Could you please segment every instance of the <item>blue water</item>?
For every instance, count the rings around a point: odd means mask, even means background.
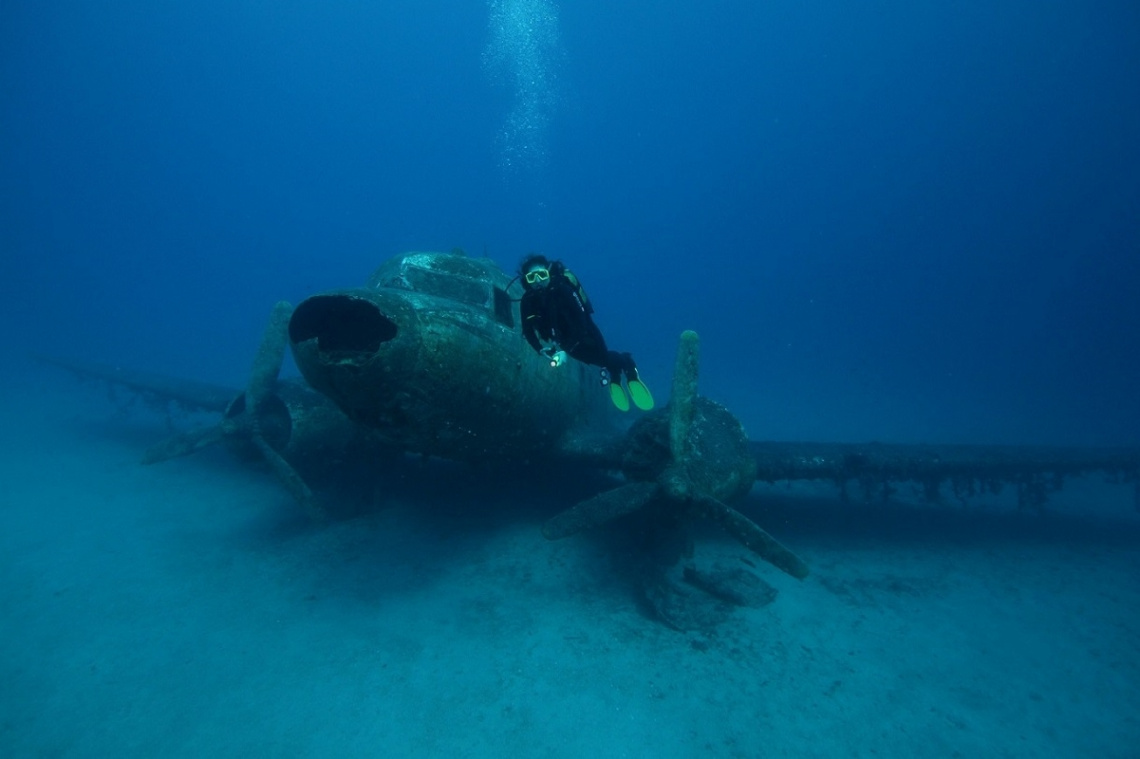
[[[38,423],[32,408],[49,410],[40,459],[9,462],[4,610],[30,625],[10,650],[52,650],[38,631],[69,619],[37,604],[22,618],[26,587],[58,593],[66,567],[109,567],[105,587],[120,587],[134,560],[193,604],[184,575],[138,547],[165,534],[134,524],[131,558],[116,566],[93,544],[58,543],[53,525],[90,512],[18,478],[20,471],[58,471],[58,452],[87,443],[103,456],[74,466],[74,495],[101,491],[78,473],[125,471],[160,432],[114,433],[97,421],[109,411],[27,392],[27,351],[66,355],[242,387],[272,303],[363,282],[379,261],[402,251],[463,249],[511,268],[530,250],[565,260],[586,284],[610,346],[632,352],[663,399],[680,331],[702,334],[702,392],[730,406],[755,439],[1140,446],[1140,6],[1130,2],[683,2],[517,0],[257,3],[240,0],[0,3],[0,312],[13,388],[5,444],[21,446],[14,428]],[[225,599],[200,611],[204,631],[215,613],[238,614],[246,599],[221,588],[266,573],[290,574],[292,552],[273,539],[241,540],[273,519],[260,514],[199,545],[216,565],[203,590]],[[39,693],[16,717],[5,713],[0,738],[22,754],[90,755],[79,737],[57,744],[43,737],[73,704]],[[156,749],[179,706],[170,706],[140,743],[118,744],[110,729],[91,745],[143,756]],[[754,715],[733,711],[735,742],[702,735],[692,743],[728,756],[762,746],[742,737]],[[249,641],[293,607],[284,589],[239,626]],[[87,608],[54,653],[86,650],[100,615]],[[1095,749],[1124,757],[1137,726],[1117,721]],[[513,702],[491,709],[526,747],[524,708]],[[176,754],[219,749],[225,739],[175,734]],[[1129,667],[1136,660],[1134,619],[1113,629]],[[1054,743],[1074,750],[1097,723],[1074,722]],[[297,754],[336,751],[331,722]],[[288,511],[270,481],[261,492],[266,515]],[[399,738],[409,752],[448,708]],[[51,693],[69,692],[67,667],[51,667]],[[125,491],[144,499],[172,483],[143,481]],[[330,573],[322,544],[294,549]],[[1030,733],[1065,712],[1062,705],[1021,724]],[[616,755],[652,744],[619,731]],[[135,502],[109,496],[118,518],[131,522]],[[181,507],[170,517],[201,538],[198,523]],[[411,626],[423,636],[439,621],[429,609]],[[1117,684],[1116,702],[1137,704],[1135,685]],[[372,634],[349,603],[352,635]],[[319,618],[320,640],[336,634],[336,620]],[[236,664],[226,656],[203,665],[214,674]],[[1127,558],[1104,571],[1135,578]],[[1059,653],[1044,643],[1032,671]],[[117,717],[79,708],[94,725]],[[219,543],[245,557],[230,568]],[[470,640],[505,640],[496,627]],[[780,745],[814,733],[807,723]]]
[[[402,250],[463,248],[511,266],[534,248],[570,262],[588,285],[607,336],[660,376],[668,372],[677,332],[695,327],[705,339],[705,391],[733,405],[758,437],[795,438],[1130,443],[1140,441],[1140,396],[1135,391],[1140,340],[1135,295],[1140,278],[1140,55],[1134,43],[1140,12],[1129,2],[907,6],[895,3],[558,4],[553,0],[291,4],[271,9],[255,3],[5,5],[3,27],[3,313],[21,347],[49,344],[61,350],[236,380],[271,302],[362,281],[380,259]]]

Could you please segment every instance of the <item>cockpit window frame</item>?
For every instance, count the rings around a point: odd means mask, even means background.
[[[500,287],[492,285],[493,295],[493,303],[492,312],[495,319],[505,326],[512,329],[515,327],[514,312],[514,301],[506,290]]]

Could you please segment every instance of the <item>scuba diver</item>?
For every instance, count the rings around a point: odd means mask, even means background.
[[[609,388],[611,400],[618,409],[625,411],[630,409],[629,399],[641,410],[653,409],[654,402],[648,387],[640,380],[636,365],[630,354],[608,350],[601,332],[591,317],[593,307],[576,277],[559,261],[551,261],[539,254],[530,254],[522,262],[519,270],[525,292],[520,303],[523,333],[527,341],[535,351],[549,358],[552,367],[562,366],[568,355],[584,363],[601,367],[601,384]],[[630,397],[622,386],[623,374]]]

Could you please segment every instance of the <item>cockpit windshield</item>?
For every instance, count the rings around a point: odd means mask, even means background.
[[[488,310],[500,322],[512,327],[514,323],[512,301],[506,290],[509,283],[502,271],[490,259],[469,257],[459,253],[417,252],[401,256],[387,262],[378,269],[369,280],[368,286],[372,288],[391,288],[405,290],[455,301]]]

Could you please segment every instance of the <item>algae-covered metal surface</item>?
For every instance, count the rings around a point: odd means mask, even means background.
[[[333,400],[350,418],[373,429],[388,442],[414,452],[468,460],[524,458],[554,452],[572,428],[605,411],[594,369],[575,363],[555,369],[527,345],[521,334],[515,301],[522,291],[494,262],[458,254],[414,252],[395,257],[378,268],[364,287],[315,295],[299,304],[289,327],[290,342],[297,365],[310,385]]]

